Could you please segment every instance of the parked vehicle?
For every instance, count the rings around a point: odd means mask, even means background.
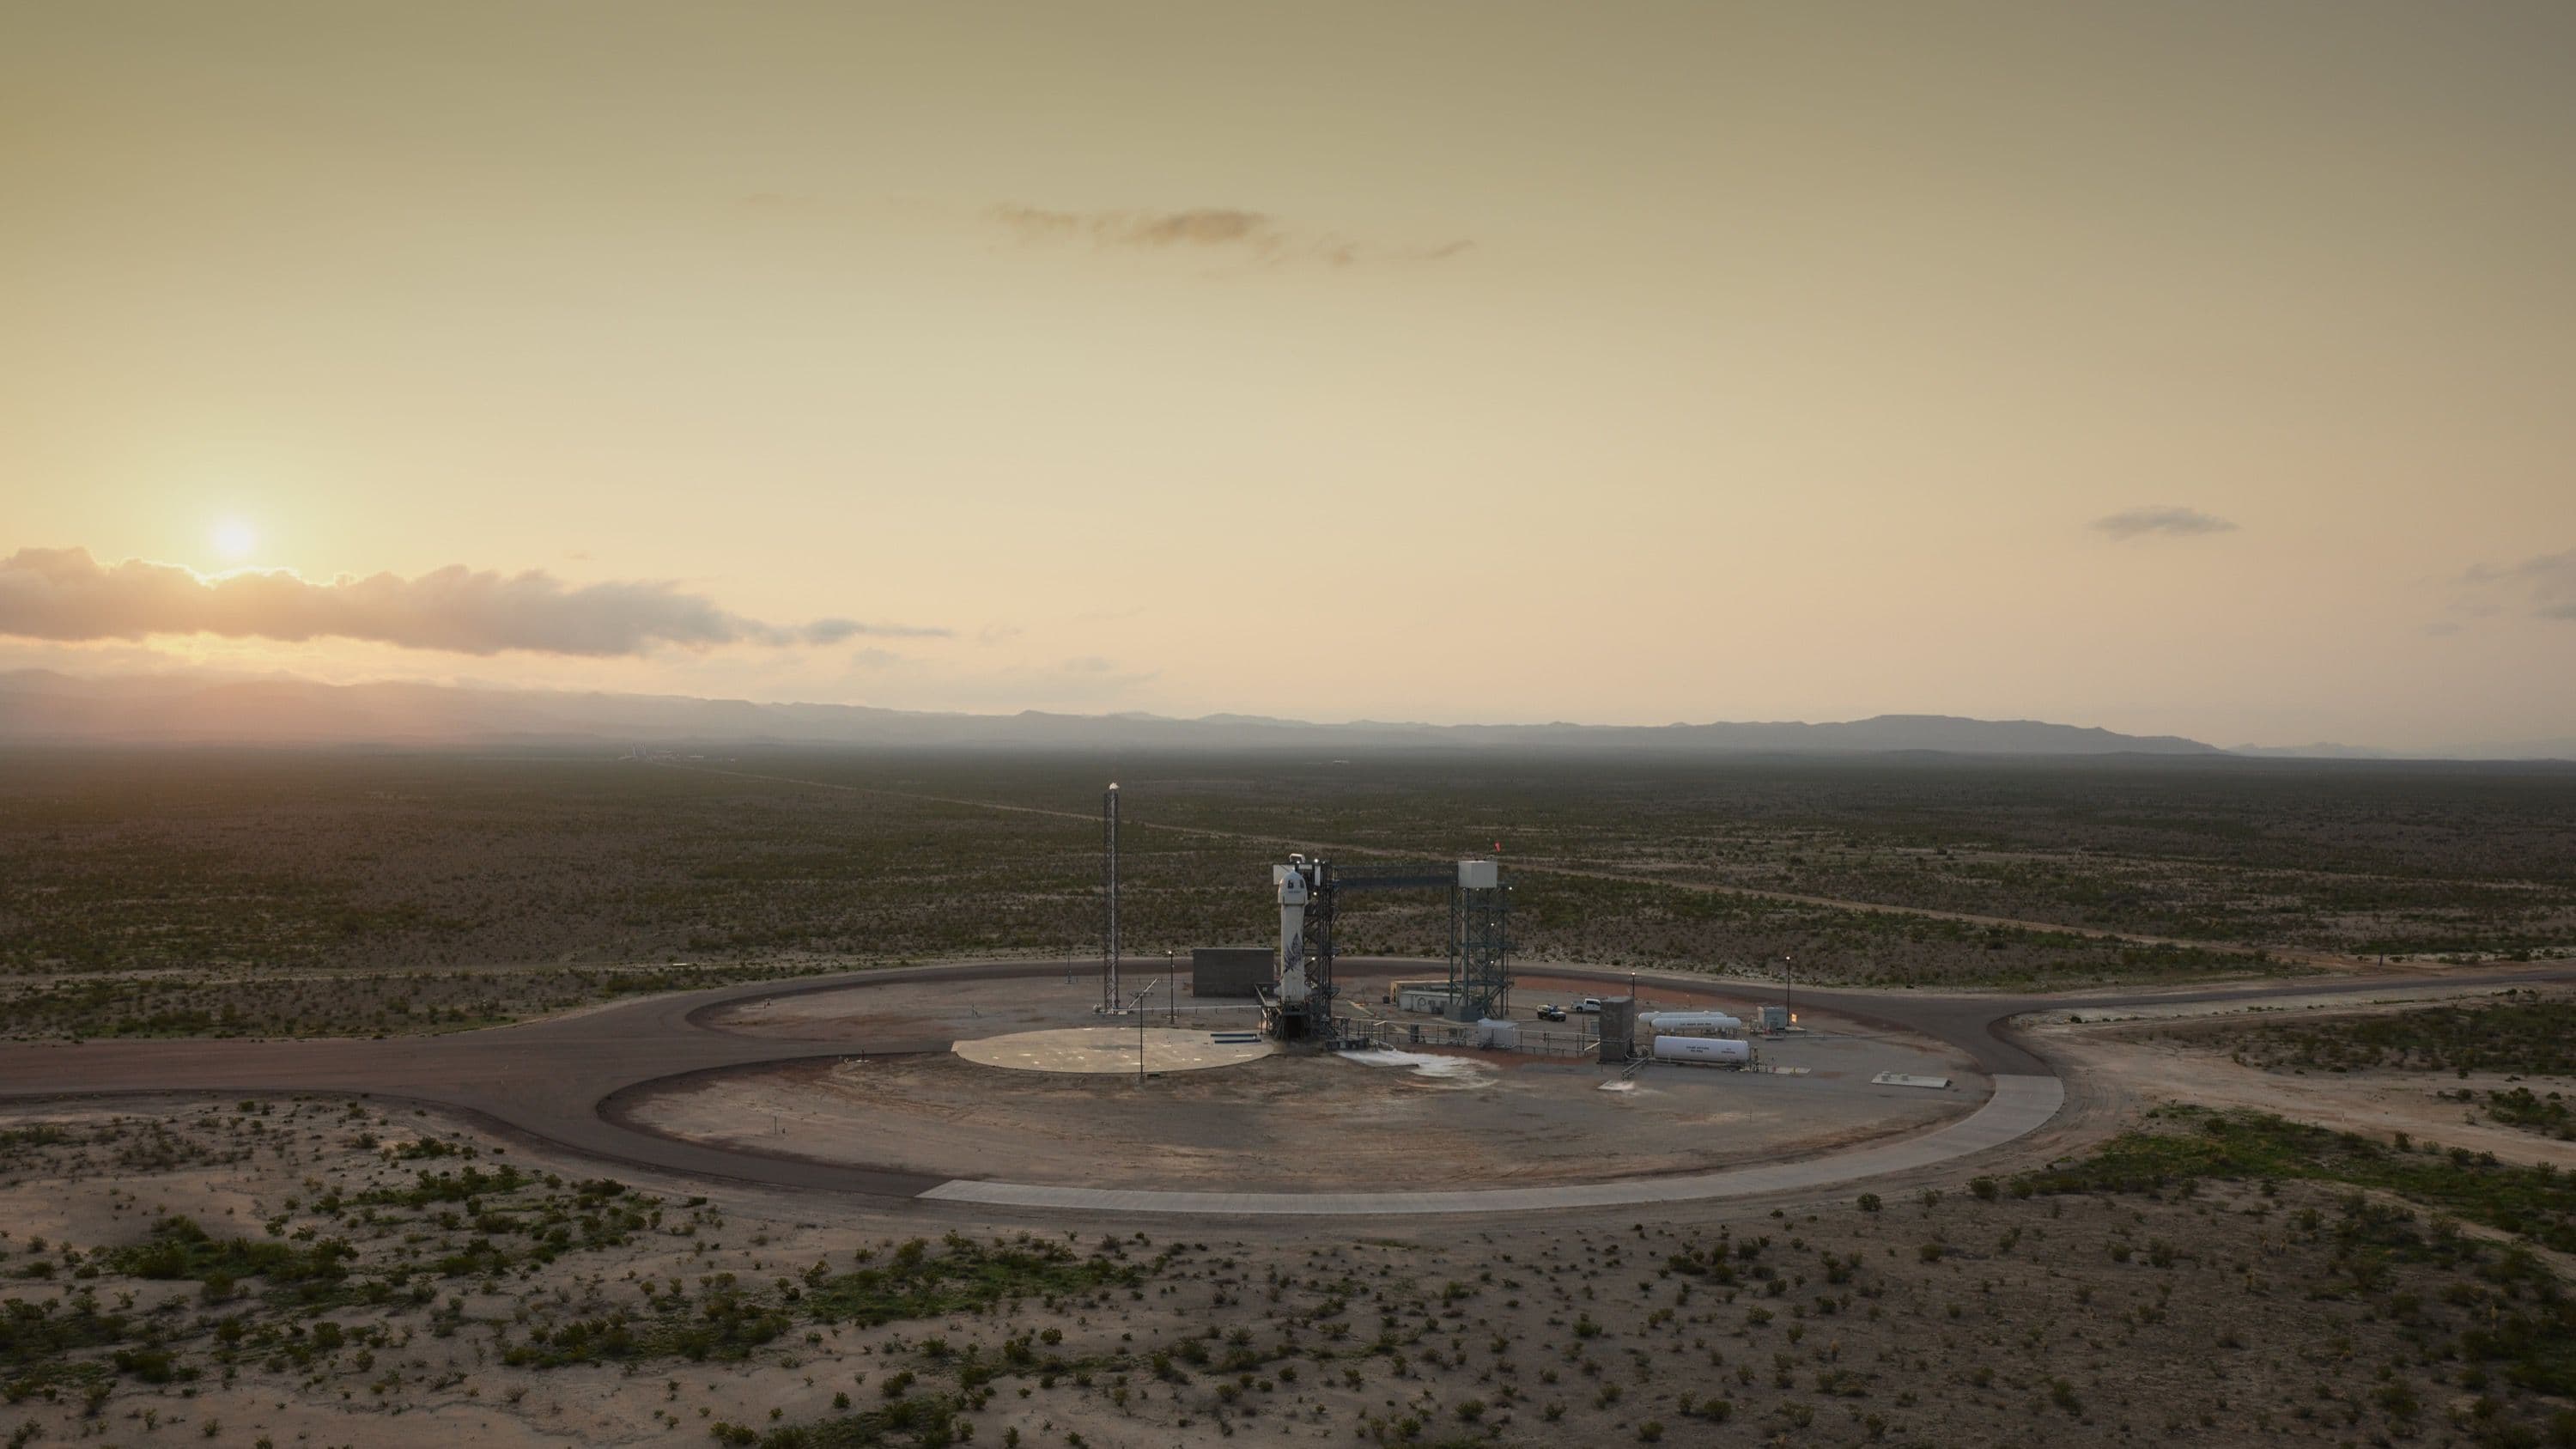
[[[1540,1019],[1553,1022],[1562,1022],[1567,1020],[1568,1014],[1565,1008],[1552,1004],[1543,1004],[1537,1008],[1535,1015]]]
[[[1574,1009],[1577,1013],[1592,1014],[1598,1014],[1602,1008],[1601,999],[1588,997],[1582,999]]]

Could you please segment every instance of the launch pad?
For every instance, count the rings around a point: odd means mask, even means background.
[[[617,1120],[648,1133],[736,1151],[964,1179],[1090,1188],[1206,1192],[1438,1191],[1473,1185],[1530,1186],[1636,1180],[1770,1163],[1928,1131],[1976,1110],[1991,1092],[1971,1059],[1937,1041],[1815,1014],[1820,1031],[1772,1049],[1804,1075],[1750,1074],[1657,1064],[1628,1077],[1587,1057],[1413,1045],[1356,1058],[1257,1039],[1251,1002],[1189,1006],[1144,1025],[1147,1081],[1137,1081],[1138,1024],[1097,1020],[1095,981],[1041,972],[1004,978],[889,980],[745,1001],[703,1021],[722,1036],[777,1041],[798,1055],[643,1084],[618,1100]],[[1343,959],[1339,978],[1352,1003],[1375,1002],[1395,979],[1439,978],[1436,963]],[[1667,1004],[1745,1010],[1750,999],[1730,986],[1673,984],[1656,989]],[[1565,1000],[1605,985],[1540,972],[1524,988]],[[1876,1084],[1885,1072],[1953,1079],[1946,1092]]]

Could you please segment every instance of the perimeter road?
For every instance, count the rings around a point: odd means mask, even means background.
[[[1803,1188],[1918,1168],[1995,1148],[2046,1123],[2065,1099],[2053,1067],[2008,1033],[2010,1018],[2037,1009],[2085,1010],[2422,989],[2425,977],[2248,984],[2167,993],[1977,997],[1816,989],[1810,997],[1837,1013],[1920,1032],[1964,1051],[1998,1084],[1994,1097],[1972,1115],[1918,1136],[1793,1163],[1681,1177],[1544,1188],[1408,1194],[1143,1194],[962,1182],[898,1170],[807,1161],[689,1142],[645,1131],[625,1121],[620,1104],[642,1089],[698,1074],[850,1056],[804,1043],[737,1035],[708,1024],[723,1009],[750,1000],[937,979],[988,980],[1061,976],[1069,964],[1055,960],[903,968],[709,989],[512,1027],[420,1038],[269,1041],[169,1040],[0,1044],[0,1101],[205,1092],[222,1094],[323,1093],[375,1096],[448,1108],[601,1161],[765,1186],[965,1206],[1025,1205],[1077,1210],[1299,1215],[1479,1212],[1724,1197]],[[2576,965],[2458,976],[2445,984],[2467,987],[2576,980]],[[1758,985],[1662,973],[1636,975],[1664,990],[1732,994]],[[867,1055],[948,1051],[953,1043],[944,1037],[869,1041]],[[1531,975],[1625,983],[1632,973],[1581,967],[1539,967]],[[1353,967],[1402,969],[1408,963],[1351,961]]]

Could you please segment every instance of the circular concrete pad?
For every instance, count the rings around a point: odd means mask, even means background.
[[[959,1057],[982,1065],[1020,1070],[1075,1074],[1136,1074],[1139,1070],[1139,1043],[1141,1034],[1144,1072],[1153,1073],[1184,1071],[1242,1064],[1271,1054],[1274,1046],[1266,1041],[1218,1042],[1207,1029],[1136,1028],[1103,1025],[1023,1032],[956,1042],[953,1049]]]

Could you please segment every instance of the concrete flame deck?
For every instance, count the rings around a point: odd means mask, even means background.
[[[1137,1028],[1111,1025],[1027,1031],[959,1041],[951,1048],[960,1058],[981,1065],[1005,1069],[1079,1075],[1137,1076],[1140,1071],[1157,1073],[1201,1070],[1242,1064],[1269,1055],[1278,1048],[1267,1042],[1220,1042],[1209,1029]]]

